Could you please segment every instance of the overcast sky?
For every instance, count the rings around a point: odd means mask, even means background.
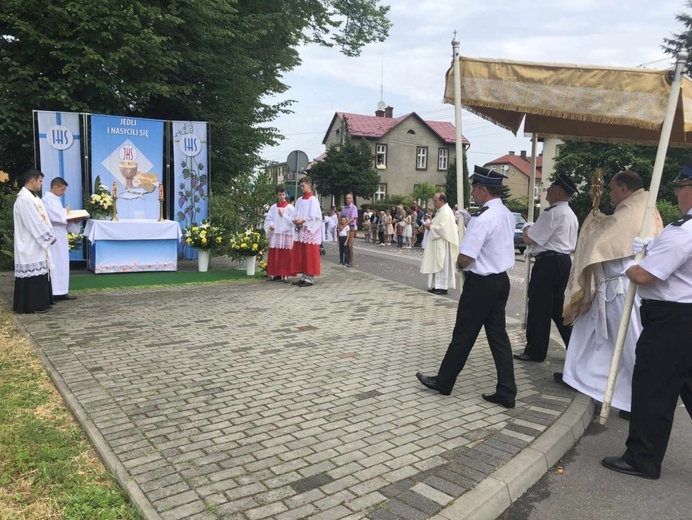
[[[290,89],[281,99],[294,99],[293,113],[277,119],[274,124],[286,138],[278,146],[264,149],[263,159],[283,162],[292,150],[303,150],[311,160],[326,151],[322,143],[327,127],[336,111],[374,115],[383,82],[383,101],[394,108],[394,117],[414,112],[427,120],[454,122],[454,106],[442,103],[445,73],[451,62],[453,31],[458,31],[461,54],[467,56],[547,62],[570,63],[662,69],[672,66],[673,61],[660,50],[664,38],[684,29],[674,16],[686,9],[683,0],[533,0],[388,0],[392,7],[389,14],[393,25],[387,42],[368,45],[359,58],[347,58],[336,50],[309,46],[301,49],[302,65],[283,78]],[[462,133],[470,141],[469,166],[484,164],[513,150],[531,152],[530,140],[520,131],[517,136],[464,111],[462,118]]]

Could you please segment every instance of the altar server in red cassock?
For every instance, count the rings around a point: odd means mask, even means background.
[[[300,287],[308,287],[314,284],[313,276],[320,275],[320,258],[319,249],[322,239],[322,215],[319,203],[312,192],[312,181],[310,177],[302,177],[300,184],[303,195],[296,200],[293,220],[295,227],[295,236],[292,261],[292,272],[302,274],[301,278],[292,283]]]
[[[294,225],[293,221],[295,209],[286,199],[286,187],[279,185],[276,189],[277,201],[268,211],[264,224],[265,233],[268,239],[267,273],[271,281],[281,281],[288,282],[288,276],[297,274],[291,271],[292,267],[292,254],[294,238]]]

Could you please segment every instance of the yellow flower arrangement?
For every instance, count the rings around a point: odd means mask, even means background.
[[[84,236],[83,234],[75,233],[68,232],[68,250],[70,251],[74,250],[81,249],[83,242]]]
[[[223,245],[224,241],[224,232],[222,228],[212,225],[204,219],[200,224],[194,223],[184,229],[185,242],[196,249],[209,250],[213,249],[217,246]]]
[[[231,251],[237,256],[257,256],[264,252],[267,247],[267,241],[264,233],[250,229],[232,234],[230,239]]]
[[[98,219],[107,217],[112,210],[113,204],[113,199],[110,191],[100,182],[100,178],[97,178],[96,183],[96,192],[86,199],[84,205],[84,209],[94,218]]]

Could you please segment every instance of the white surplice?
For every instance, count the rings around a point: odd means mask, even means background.
[[[295,210],[294,205],[288,204],[282,208],[278,208],[277,204],[273,204],[269,210],[265,219],[264,226],[265,233],[268,238],[268,248],[292,249],[294,237],[294,225],[293,221]],[[274,230],[269,230],[272,225]],[[283,210],[281,215],[279,209]]]
[[[622,274],[625,266],[632,257],[603,262],[596,265],[594,271],[596,290],[590,309],[578,317],[574,323],[564,365],[563,380],[572,387],[598,401],[603,402],[621,318],[624,311],[625,299],[630,280]],[[621,410],[630,411],[632,377],[635,360],[636,343],[642,330],[639,312],[640,298],[636,297],[623,350],[612,402],[612,406]]]
[[[14,252],[15,278],[26,278],[48,274],[51,266],[50,246],[55,236],[42,201],[25,187],[19,192],[13,208],[14,226]]]
[[[77,233],[80,231],[80,224],[72,222],[68,222],[66,218],[67,213],[59,197],[51,192],[46,192],[42,199],[48,217],[53,228],[54,234],[57,240],[51,247],[51,254],[53,262],[53,269],[51,273],[51,280],[53,295],[60,296],[68,294],[69,290],[69,255],[68,232]]]

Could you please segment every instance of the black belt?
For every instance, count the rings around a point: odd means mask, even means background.
[[[692,309],[692,303],[672,302],[656,300],[646,299],[641,299],[641,305],[650,306],[655,307],[653,306],[662,307],[675,308]]]
[[[555,252],[557,251],[545,251],[534,256],[535,259],[538,260],[544,257],[561,256],[567,256],[570,254]]]

